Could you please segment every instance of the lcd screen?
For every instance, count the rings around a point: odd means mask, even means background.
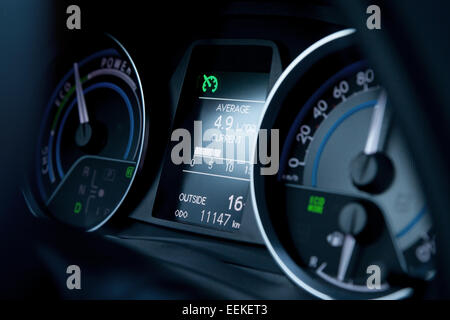
[[[246,210],[249,187],[249,177],[258,130],[258,126],[268,92],[270,71],[272,58],[272,48],[263,46],[251,46],[235,45],[231,46],[205,45],[194,47],[184,82],[175,118],[170,146],[167,152],[156,199],[153,216],[157,218],[232,232],[240,230],[242,217]]]

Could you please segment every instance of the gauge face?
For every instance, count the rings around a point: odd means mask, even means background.
[[[428,279],[434,274],[433,259],[435,248],[431,220],[417,179],[413,161],[410,157],[389,105],[389,98],[379,82],[374,72],[352,44],[350,33],[343,37],[339,37],[319,47],[295,66],[279,85],[268,106],[262,128],[280,128],[281,144],[280,169],[275,177],[260,177],[255,166],[253,178],[254,195],[262,225],[273,254],[298,282],[318,296],[337,298],[374,298],[388,296],[408,286],[408,282],[397,280],[405,277]],[[272,110],[282,110],[275,114],[269,115]],[[290,256],[283,260],[284,252]]]
[[[37,160],[37,185],[42,202],[52,216],[61,221],[73,226],[88,230],[96,229],[112,216],[124,199],[133,181],[140,162],[143,148],[145,127],[145,114],[143,97],[139,77],[132,61],[121,45],[111,38],[105,36],[98,41],[102,46],[97,50],[79,54],[69,58],[65,56],[62,64],[67,68],[62,72],[45,110],[39,137]]]

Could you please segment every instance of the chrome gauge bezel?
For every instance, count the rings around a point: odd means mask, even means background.
[[[260,173],[261,163],[255,163],[250,173],[250,187],[252,203],[255,211],[256,220],[262,236],[269,251],[276,262],[286,275],[297,285],[315,297],[322,299],[402,299],[412,295],[413,289],[408,287],[395,289],[388,292],[366,293],[357,293],[332,286],[312,277],[308,272],[298,265],[289,252],[282,243],[272,223],[265,195],[265,178]],[[283,102],[300,78],[320,60],[328,55],[335,53],[355,45],[356,41],[355,29],[345,29],[326,36],[313,44],[301,53],[284,71],[270,92],[264,107],[264,114],[259,127],[265,129],[272,129]]]

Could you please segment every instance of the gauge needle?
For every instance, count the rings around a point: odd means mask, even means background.
[[[79,74],[78,63],[74,62],[74,69],[75,81],[76,91],[78,110],[79,117],[80,123],[81,124],[89,123],[89,119],[85,100]]]
[[[345,235],[339,262],[337,279],[340,281],[344,281],[348,268],[349,264],[353,255],[353,252],[356,244],[355,235],[361,232],[361,222],[365,225],[365,213],[364,208],[362,211],[358,210],[358,206],[354,207],[351,207],[350,211],[345,211],[345,210],[341,212],[341,217],[345,216],[347,212],[350,213],[350,218],[349,222],[348,227],[344,227]]]
[[[79,119],[80,124],[75,134],[75,140],[76,144],[80,147],[86,147],[90,144],[92,144],[92,139],[93,131],[90,124],[84,95],[79,73],[78,64],[75,62],[73,66],[74,70],[75,84],[77,100]]]
[[[386,125],[382,125],[387,122],[386,116],[387,112],[386,110],[387,96],[385,90],[382,90],[379,96],[378,101],[374,108],[373,114],[372,115],[370,127],[364,151],[365,155],[370,155],[375,153],[381,149],[383,144],[382,141],[382,134],[386,131],[385,129]]]
[[[347,272],[350,261],[353,254],[353,252],[356,242],[355,238],[350,234],[346,234],[344,238],[344,241],[341,253],[338,269],[338,275],[337,277],[339,281],[343,281]]]
[[[391,116],[389,108],[386,107],[387,103],[387,97],[386,92],[382,90],[374,107],[372,114],[370,126],[365,146],[364,151],[357,156],[352,163],[351,168],[351,178],[355,187],[362,191],[373,193],[380,193],[387,189],[390,185],[394,176],[394,168],[391,161],[387,155],[383,152],[386,142],[390,125]]]

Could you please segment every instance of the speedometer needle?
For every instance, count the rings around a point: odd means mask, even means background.
[[[370,127],[364,151],[365,155],[370,155],[375,153],[381,149],[383,145],[382,140],[382,134],[384,130],[385,125],[388,120],[386,116],[386,108],[387,98],[385,90],[382,90],[378,99],[378,101],[374,108],[373,114],[372,115]]]
[[[89,116],[88,118],[87,108],[85,100],[79,74],[78,64],[75,61],[74,66],[74,70],[75,82],[77,101],[79,118],[80,124],[84,124],[89,122]]]
[[[394,175],[394,168],[391,161],[383,151],[388,130],[390,123],[390,110],[386,107],[387,101],[386,91],[382,90],[373,111],[368,134],[364,150],[353,161],[351,167],[351,176],[354,186],[363,191],[371,193],[380,193],[387,189],[391,183]]]
[[[353,254],[354,247],[356,242],[354,237],[350,234],[346,234],[344,238],[344,241],[341,253],[338,269],[338,275],[337,277],[339,281],[343,281],[347,272],[350,261]]]

